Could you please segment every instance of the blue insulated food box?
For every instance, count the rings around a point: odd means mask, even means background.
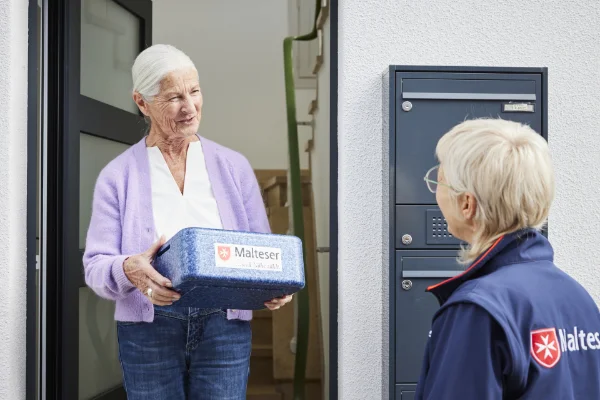
[[[162,246],[157,253],[153,265],[160,274],[171,280],[174,289],[181,294],[181,298],[172,305],[180,307],[219,308],[250,310],[265,309],[264,302],[274,298],[298,292],[305,284],[302,244],[299,238],[287,235],[253,233],[199,228],[184,228]]]

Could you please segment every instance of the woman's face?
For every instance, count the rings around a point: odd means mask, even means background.
[[[475,230],[475,223],[474,219],[476,210],[477,203],[475,197],[469,193],[462,193],[456,196],[450,195],[452,190],[447,184],[442,166],[440,166],[438,172],[438,182],[442,184],[437,185],[436,194],[436,201],[447,223],[447,230],[455,237],[470,244]]]
[[[157,130],[166,137],[188,137],[197,133],[199,126],[203,101],[196,69],[186,69],[169,73],[160,83],[160,91],[151,102],[144,101],[138,93],[134,94],[134,99],[144,114],[151,118],[152,130]]]
[[[438,170],[438,174],[437,178],[439,183],[441,183],[437,185],[436,193],[435,194],[437,203],[443,215],[447,222],[447,228],[450,233],[455,236],[455,232],[453,228],[457,225],[456,217],[455,216],[453,210],[454,207],[452,205],[449,191],[451,190],[446,184],[442,166],[440,166]]]

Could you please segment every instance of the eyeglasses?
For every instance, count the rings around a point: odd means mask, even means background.
[[[438,184],[439,185],[445,186],[447,187],[454,190],[451,186],[443,183],[440,183],[438,177],[439,169],[439,165],[435,165],[437,166],[432,167],[426,174],[424,178],[425,182],[426,182],[427,186],[431,193],[436,193]]]

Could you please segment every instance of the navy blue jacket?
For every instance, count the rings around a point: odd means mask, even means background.
[[[428,289],[438,298],[441,307],[434,316],[416,396],[416,400],[492,400],[499,399],[564,400],[600,400],[600,310],[591,297],[581,285],[553,264],[553,248],[544,236],[530,229],[500,238],[495,244],[463,273]]]

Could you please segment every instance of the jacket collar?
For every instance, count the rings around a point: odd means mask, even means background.
[[[525,229],[500,237],[462,273],[458,275],[432,286],[428,287],[427,291],[433,293],[437,298],[442,306],[457,288],[465,282],[490,273],[506,265],[546,260],[553,261],[553,250],[547,239],[540,233],[533,229]]]

